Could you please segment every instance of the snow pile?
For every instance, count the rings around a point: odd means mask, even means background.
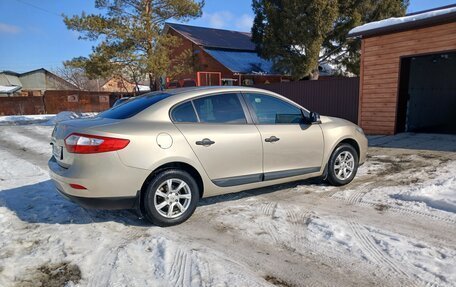
[[[421,187],[414,187],[411,189],[395,194],[391,195],[392,197],[400,200],[421,202],[425,204],[429,207],[449,212],[456,213],[456,176],[453,175],[449,177],[445,176],[440,176],[442,177],[436,179],[429,184]],[[452,166],[453,172],[456,167],[454,163]]]
[[[452,7],[444,9],[431,11],[418,14],[401,17],[394,17],[386,19],[365,24],[354,28],[350,30],[349,35],[368,31],[381,28],[400,24],[404,23],[417,21],[446,14],[455,13],[456,11],[456,7]]]
[[[57,114],[58,115],[52,114],[30,115],[20,115],[4,116],[0,116],[0,126],[11,125],[26,125],[31,124],[50,125],[54,125],[59,122],[67,120],[82,118],[88,118],[96,116],[99,113],[83,113],[67,111],[64,111]]]
[[[366,202],[386,204],[393,206],[404,206],[425,212],[437,212],[452,213],[447,215],[453,218],[456,211],[456,162],[452,161],[439,169],[436,177],[414,185],[410,185],[387,187],[380,187],[374,189],[363,197],[361,201]],[[426,175],[423,173],[417,173],[422,176]]]

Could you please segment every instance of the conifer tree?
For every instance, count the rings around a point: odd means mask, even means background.
[[[409,0],[253,0],[252,6],[255,14],[254,24],[252,28],[252,37],[261,56],[273,61],[276,69],[281,72],[289,74],[295,79],[301,79],[307,77],[314,79],[318,78],[319,73],[318,68],[320,62],[327,62],[344,67],[347,72],[359,74],[359,57],[360,41],[347,39],[347,35],[350,30],[358,25],[391,17],[404,16]]]
[[[184,21],[201,16],[204,0],[199,1],[195,0],[95,0],[95,6],[103,13],[95,14],[85,14],[70,16],[64,16],[64,21],[68,29],[79,32],[81,39],[96,41],[98,45],[94,47],[89,57],[79,57],[65,62],[65,66],[82,67],[91,78],[107,77],[115,75],[127,77],[132,81],[137,83],[145,75],[149,78],[151,90],[155,90],[159,88],[160,77],[165,76],[171,77],[189,70],[191,66],[192,55],[188,49],[171,58],[171,50],[180,44],[179,38],[171,35],[162,33],[165,21],[172,19],[180,21]]]

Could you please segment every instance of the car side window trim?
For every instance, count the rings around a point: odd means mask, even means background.
[[[207,97],[221,95],[228,93],[214,93],[201,95],[185,100],[174,105],[170,108],[169,112],[169,116],[171,120],[174,124],[197,124],[220,125],[248,125],[254,124],[254,121],[247,105],[241,92],[236,91],[228,94],[236,94],[240,103],[241,104],[245,119],[246,119],[246,123],[220,123],[206,122],[202,122],[195,106],[194,101],[195,100]],[[197,122],[178,122],[172,117],[172,113],[174,109],[183,104],[188,103],[186,102],[191,102],[193,108],[197,118]]]
[[[245,116],[247,120],[247,124],[255,124],[256,115],[252,114],[251,109],[250,111],[249,105],[245,99],[245,98],[242,92],[239,92],[238,95],[239,100],[241,103]],[[254,117],[255,115],[255,119]]]
[[[246,95],[249,94],[258,95],[275,98],[276,99],[288,104],[300,110],[303,120],[307,120],[305,116],[302,112],[303,108],[299,106],[292,102],[285,101],[273,95],[263,93],[243,91],[242,96],[247,107],[251,117],[255,125],[303,125],[308,125],[309,124],[305,122],[295,123],[260,123],[258,118],[250,102],[247,100]]]
[[[201,123],[201,121],[198,113],[194,104],[193,100],[190,100],[190,102],[192,106],[197,119],[197,123]]]
[[[169,116],[172,122],[176,124],[195,123],[199,122],[199,118],[194,106],[192,102],[187,100],[185,101],[183,101],[173,106],[169,111]],[[191,108],[197,121],[197,122],[193,121],[182,121],[176,120],[174,113],[176,110],[182,107],[190,102]]]

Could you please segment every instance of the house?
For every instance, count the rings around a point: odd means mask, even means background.
[[[387,19],[370,23],[357,27],[350,31],[349,37],[360,37],[362,42],[361,49],[359,123],[367,134],[392,134],[405,132],[456,133],[456,5],[451,5],[430,10],[409,14],[403,17]]]
[[[141,92],[150,91],[150,87],[147,85],[141,84],[137,86],[135,85],[137,84],[132,83],[121,77],[115,76],[106,81],[100,86],[100,90],[102,91],[115,92],[138,92],[138,88],[140,93]]]
[[[174,79],[169,79],[172,83],[185,82],[189,83],[194,82],[197,86],[218,85],[248,85],[270,83],[282,81],[289,78],[274,71],[272,62],[259,57],[256,52],[254,43],[251,42],[251,33],[193,26],[171,23],[165,23],[164,32],[180,38],[182,42],[181,46],[172,51],[177,55],[183,51],[189,49],[195,57],[193,64],[193,72],[188,74],[181,75]]]
[[[18,73],[10,71],[6,71],[0,72],[0,96],[6,96],[19,95],[26,96],[28,95],[39,96],[43,95],[46,90],[77,90],[75,86],[56,75],[45,69],[42,68],[23,73]]]
[[[132,83],[131,83],[124,79],[125,78],[115,76],[107,80],[102,84],[101,83],[100,89],[101,91],[116,92],[130,92],[134,91],[135,87],[136,86]]]

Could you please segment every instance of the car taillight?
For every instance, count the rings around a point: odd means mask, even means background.
[[[120,150],[124,148],[131,142],[127,139],[123,139],[107,137],[91,135],[75,133],[71,133],[65,140],[65,144],[67,151],[71,153],[84,154],[98,153],[114,151]]]

